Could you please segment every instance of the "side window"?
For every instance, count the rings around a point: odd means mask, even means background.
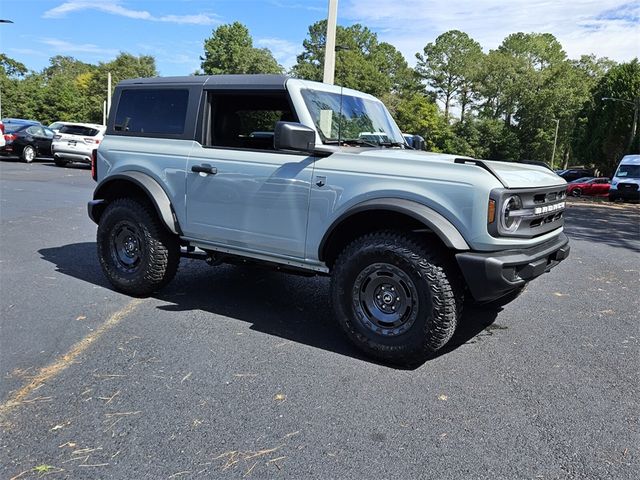
[[[40,136],[40,137],[44,136],[43,133],[42,128],[37,126],[32,126],[27,129],[27,133],[33,136]]]
[[[297,121],[285,92],[275,94],[222,94],[210,93],[208,98],[210,115],[208,132],[205,144],[211,146],[264,150],[273,150],[273,139],[275,126],[278,121]]]
[[[187,89],[131,89],[122,91],[117,109],[114,128],[116,132],[122,132],[146,134],[165,134],[180,135],[184,133],[189,93]]]
[[[43,128],[44,134],[44,136],[48,139],[53,139],[54,135],[54,131],[48,128]]]

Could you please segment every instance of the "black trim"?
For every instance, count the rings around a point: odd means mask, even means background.
[[[556,238],[534,247],[523,249],[484,253],[472,252],[456,253],[456,259],[472,295],[476,301],[490,301],[501,297],[523,286],[529,281],[552,269],[561,261],[568,257],[570,250],[568,237],[562,232]]]
[[[467,158],[457,158],[453,160],[455,164],[466,164],[470,163],[475,165],[485,170],[497,179],[498,179],[503,186],[507,188],[507,185],[499,175],[487,164],[482,160]]]

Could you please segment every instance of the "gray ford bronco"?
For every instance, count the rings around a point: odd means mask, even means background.
[[[166,285],[175,274],[181,257],[201,258],[214,265],[224,262],[258,263],[292,273],[330,275],[334,316],[351,341],[366,353],[385,362],[410,364],[422,361],[447,343],[459,323],[464,296],[477,302],[494,301],[522,289],[527,282],[548,271],[569,255],[569,244],[563,229],[566,181],[543,167],[424,152],[410,148],[385,106],[373,96],[345,88],[273,75],[225,75],[125,80],[116,87],[105,136],[92,161],[92,176],[98,183],[87,210],[97,226],[97,251],[103,271],[117,290],[136,296],[147,296]]]

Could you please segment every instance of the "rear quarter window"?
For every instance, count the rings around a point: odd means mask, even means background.
[[[182,135],[184,132],[188,105],[189,93],[188,89],[130,89],[122,91],[117,109],[114,125],[114,132],[125,132],[131,134]]]

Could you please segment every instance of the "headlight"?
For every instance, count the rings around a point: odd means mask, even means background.
[[[522,208],[522,202],[519,196],[514,195],[505,199],[502,207],[500,219],[500,225],[505,233],[514,233],[520,225],[522,217],[514,214],[514,212]]]

